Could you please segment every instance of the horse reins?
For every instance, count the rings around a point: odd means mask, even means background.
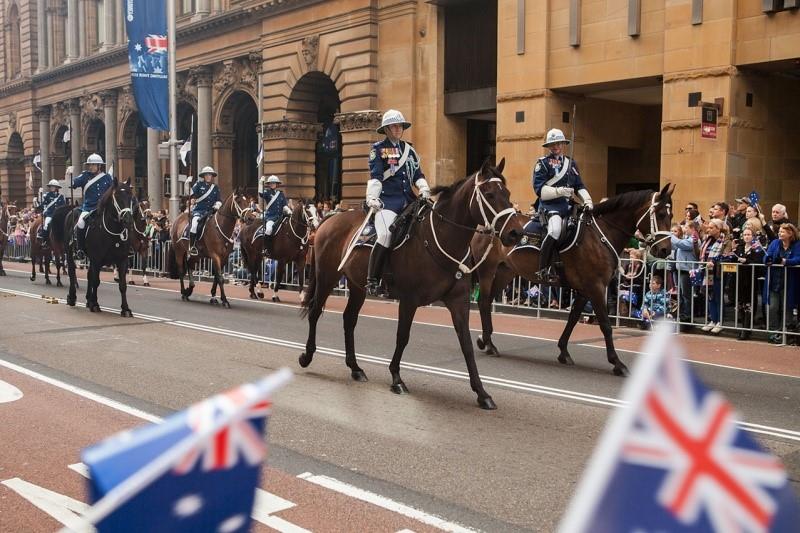
[[[292,218],[290,215],[288,222],[289,227],[292,233],[297,239],[301,241],[301,245],[305,246],[310,238],[311,229],[308,223],[308,216],[306,212],[305,207],[301,207],[301,211],[303,216],[304,221],[299,223],[300,225],[305,226],[306,230],[305,234],[302,238],[295,230],[292,222]]]
[[[241,208],[236,201],[236,196],[235,194],[231,196],[231,202],[236,210],[236,216],[232,215],[221,215],[227,218],[238,218],[240,220],[244,220],[246,213],[252,209],[249,207],[245,208]],[[230,237],[225,234],[219,224],[217,217],[219,213],[219,210],[214,213],[214,221],[217,229],[223,238],[225,238],[228,243],[233,244],[234,240],[235,224]]]
[[[109,234],[113,236],[119,237],[122,242],[126,242],[128,239],[128,227],[123,227],[122,232],[116,233],[108,229],[105,216],[106,212],[104,208],[103,212],[102,221],[104,230]],[[111,198],[112,196],[113,205],[117,213],[117,218],[120,223],[122,223],[121,218],[126,211],[132,215],[132,208],[130,207],[120,208],[119,204],[117,201],[116,196],[112,191]]]
[[[479,187],[485,183],[494,182],[502,183],[502,179],[494,177],[484,181],[479,181],[480,172],[476,172],[474,179],[474,186],[473,193],[470,198],[470,208],[477,197],[477,202],[483,221],[482,229],[466,226],[447,219],[440,213],[436,212],[436,202],[433,203],[429,219],[431,231],[436,245],[440,252],[447,258],[458,265],[458,269],[455,275],[456,279],[460,279],[465,274],[470,274],[482,264],[488,256],[493,244],[491,239],[480,260],[472,267],[467,267],[465,263],[471,255],[471,250],[468,245],[466,254],[462,260],[457,259],[444,250],[438,239],[433,221],[433,214],[437,215],[442,221],[474,233],[489,235],[493,238],[501,235],[516,211],[512,206],[498,212],[491,205],[485,197]],[[506,220],[498,231],[495,227],[499,219],[506,215]],[[486,212],[487,208],[494,217],[490,221]]]

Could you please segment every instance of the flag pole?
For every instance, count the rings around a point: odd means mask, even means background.
[[[178,188],[178,169],[177,136],[176,69],[176,23],[175,2],[167,0],[168,46],[168,52],[169,118],[170,184],[170,190],[169,211],[171,220],[175,222],[180,212],[180,198]]]
[[[263,62],[259,64],[259,68],[257,76],[257,81],[258,85],[257,89],[258,107],[259,141],[259,153],[264,150],[263,143],[263,101],[262,84]],[[263,211],[265,202],[263,198],[260,195],[263,185],[261,180],[264,158],[263,155],[258,167],[257,197],[258,199],[259,206]]]

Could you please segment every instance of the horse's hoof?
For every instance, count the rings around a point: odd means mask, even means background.
[[[479,349],[480,350],[484,350],[486,346],[482,338],[482,336],[478,336],[476,339],[476,344]]]
[[[223,301],[222,302],[222,307],[228,309],[232,308],[229,302],[230,301],[225,300]]]
[[[181,297],[182,301],[190,301],[188,296],[184,294],[182,294]]]
[[[299,357],[298,361],[301,367],[305,368],[309,366],[312,360],[313,356],[309,355],[307,355],[304,351]]]
[[[629,370],[626,365],[622,363],[618,363],[614,366],[613,370],[613,374],[617,376],[624,377],[628,377],[630,374]]]
[[[569,354],[560,354],[558,357],[558,362],[565,365],[570,366],[574,366],[575,363]]]
[[[118,277],[114,277],[113,280],[113,281],[118,283],[119,282],[119,278]]]
[[[271,300],[273,301],[271,302],[281,302],[280,298],[277,296],[273,296]]]
[[[4,270],[0,269],[0,276],[6,276],[6,272]]]
[[[120,315],[123,317],[128,317],[133,318],[133,315],[131,310],[129,309],[122,309]]]
[[[148,282],[147,282],[142,285],[145,287],[150,287],[150,283]]]
[[[256,294],[258,299],[263,299],[265,295],[264,294],[263,292],[257,292]]]
[[[36,277],[37,276],[33,275],[29,277],[30,281],[33,281],[31,282],[35,281]]]
[[[47,279],[46,278],[45,283],[46,285],[51,286],[52,284],[51,280]]]
[[[497,406],[493,400],[490,396],[487,396],[483,398],[479,397],[477,401],[480,408],[486,410],[496,410]]]
[[[136,285],[136,284],[134,280],[129,280],[128,283],[128,285]]]
[[[497,357],[499,357],[499,352],[495,346],[491,343],[487,345],[486,351],[485,353],[490,356]]]
[[[56,286],[59,287],[63,287],[63,285],[61,281],[57,281]]]
[[[258,298],[258,296],[254,293],[250,293],[249,297],[252,299],[257,300]]]
[[[70,306],[74,307],[76,304],[76,298],[67,296],[67,305]]]
[[[90,312],[95,313],[101,312],[100,306],[96,304],[93,305],[89,307],[90,311]]]
[[[351,376],[353,380],[360,382],[367,382],[368,380],[367,376],[363,370],[357,370],[351,372]]]
[[[208,302],[212,305],[219,305],[219,301],[217,298],[213,297]]]
[[[393,393],[401,395],[409,394],[409,390],[403,382],[399,382],[401,383],[396,383],[391,385],[390,389]]]

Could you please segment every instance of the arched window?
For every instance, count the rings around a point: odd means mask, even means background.
[[[6,54],[7,59],[6,72],[7,79],[12,79],[18,77],[21,72],[21,43],[20,22],[19,11],[15,2],[10,7],[6,21]]]

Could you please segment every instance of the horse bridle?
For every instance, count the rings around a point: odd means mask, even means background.
[[[292,217],[290,216],[288,221],[289,227],[292,233],[301,243],[301,245],[305,246],[310,238],[311,230],[311,226],[309,223],[308,216],[306,212],[306,208],[304,205],[301,210],[303,217],[303,222],[300,224],[306,227],[305,235],[301,237],[297,232],[293,226]]]
[[[498,212],[493,208],[480,189],[481,185],[492,182],[499,182],[502,186],[503,180],[498,177],[493,177],[483,181],[479,181],[480,171],[475,173],[473,193],[470,198],[469,206],[472,207],[473,201],[477,200],[479,210],[483,219],[483,225],[475,228],[463,225],[447,219],[441,214],[436,212],[436,202],[434,202],[431,211],[431,216],[429,217],[431,232],[438,250],[447,258],[458,265],[458,269],[455,275],[456,279],[460,279],[465,274],[470,274],[482,264],[488,256],[493,244],[493,238],[502,235],[507,225],[517,211],[511,206]],[[468,245],[465,257],[460,261],[443,249],[438,239],[433,222],[434,212],[442,221],[472,232],[491,236],[492,238],[480,260],[472,267],[467,267],[465,263],[471,255],[471,249]],[[505,215],[506,219],[499,230],[496,227],[498,221]],[[494,216],[490,222],[487,210]]]
[[[231,201],[236,211],[236,215],[221,215],[228,218],[237,218],[241,221],[244,221],[248,212],[252,210],[252,207],[241,208],[236,201],[237,194],[231,194]],[[235,225],[232,231],[230,238],[224,233],[218,221],[219,210],[214,213],[214,221],[217,229],[222,237],[225,238],[228,243],[233,244],[234,242]]]
[[[103,228],[109,234],[113,236],[119,237],[122,242],[126,242],[128,239],[128,230],[127,226],[124,226],[121,232],[117,233],[110,230],[107,225],[105,216],[106,210],[104,209],[102,218]],[[116,198],[116,195],[113,190],[111,195],[113,204],[117,214],[117,219],[122,225],[122,217],[126,212],[132,215],[132,208],[130,207],[121,208]],[[133,202],[133,198],[131,198],[131,206]]]

